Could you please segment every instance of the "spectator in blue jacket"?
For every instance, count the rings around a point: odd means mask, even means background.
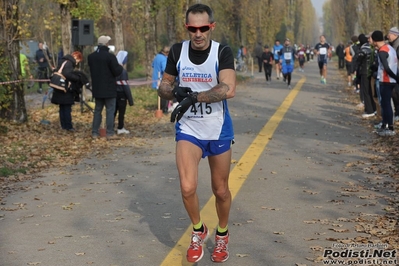
[[[153,72],[152,79],[152,88],[154,89],[158,89],[158,83],[161,79],[165,69],[170,48],[169,46],[164,46],[162,50],[156,55],[152,63]],[[163,113],[167,113],[168,111],[168,107],[169,101],[167,100],[161,99],[161,109]]]

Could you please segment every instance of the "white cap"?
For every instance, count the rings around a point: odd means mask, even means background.
[[[98,45],[104,45],[108,44],[108,43],[111,39],[111,37],[107,36],[100,36],[98,39]]]

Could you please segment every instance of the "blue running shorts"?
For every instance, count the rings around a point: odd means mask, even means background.
[[[209,156],[219,155],[229,150],[233,141],[231,140],[200,140],[192,136],[185,134],[181,133],[177,133],[176,136],[176,141],[183,140],[188,141],[199,147],[202,151],[202,158]]]
[[[290,64],[288,65],[283,65],[282,68],[282,73],[284,74],[291,73],[293,72],[293,68],[295,68]]]

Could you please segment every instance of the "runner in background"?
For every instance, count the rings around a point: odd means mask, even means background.
[[[306,52],[307,51],[303,44],[302,43],[299,47],[299,49],[296,54],[299,62],[299,71],[304,72],[304,67]]]
[[[320,38],[320,42],[315,46],[314,51],[315,55],[317,56],[317,60],[320,72],[320,81],[322,84],[326,84],[327,68],[328,52],[330,47],[328,43],[326,43],[325,35],[321,35]]]
[[[277,81],[282,75],[281,70],[280,57],[279,53],[283,47],[280,43],[280,41],[276,39],[275,44],[273,47],[274,60],[275,60],[276,75]]]

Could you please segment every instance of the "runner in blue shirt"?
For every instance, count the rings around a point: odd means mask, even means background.
[[[283,45],[281,45],[279,40],[277,40],[276,39],[275,44],[273,47],[274,61],[275,59],[276,75],[277,75],[276,77],[278,80],[281,75],[281,70],[280,57],[279,53],[283,47]]]

